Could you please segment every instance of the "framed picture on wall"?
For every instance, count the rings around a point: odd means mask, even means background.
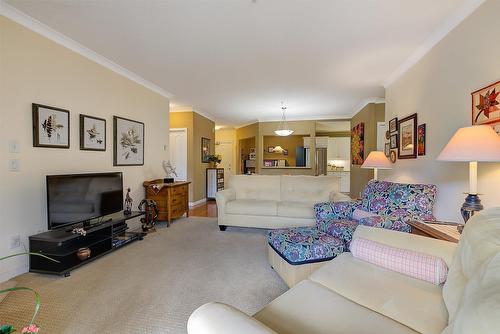
[[[33,143],[33,147],[62,148],[70,148],[70,115],[69,111],[64,109],[33,103],[32,108]]]
[[[113,166],[137,166],[144,165],[144,142],[145,132],[144,123],[116,116],[113,116]]]
[[[101,151],[106,151],[106,120],[101,118],[85,115],[80,114],[80,150]]]
[[[398,137],[399,141],[398,154],[398,159],[411,159],[417,157],[417,114],[415,113],[403,119],[398,122]]]
[[[384,152],[384,153],[386,156],[387,157],[391,156],[390,155],[390,143],[385,143]]]
[[[212,141],[208,138],[202,137],[201,140],[201,159],[202,163],[208,163],[210,162],[209,157],[211,153],[210,152],[210,141]]]
[[[397,117],[392,119],[389,122],[389,132],[392,133],[396,132],[398,129],[398,121]]]
[[[472,93],[472,125],[491,125],[495,129],[497,133],[500,133],[500,81],[497,82],[482,88]]]
[[[351,134],[351,159],[353,165],[362,165],[364,161],[364,123],[359,123],[352,129]]]
[[[396,134],[394,134],[390,136],[389,145],[391,150],[392,149],[396,149],[398,146],[398,135]]]
[[[418,156],[424,156],[426,153],[426,124],[422,124],[418,126],[417,134],[418,138],[417,137],[418,147]]]

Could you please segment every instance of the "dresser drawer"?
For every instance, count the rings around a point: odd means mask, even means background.
[[[188,185],[181,185],[183,186],[178,186],[174,187],[171,189],[171,193],[174,195],[183,195],[188,193]]]

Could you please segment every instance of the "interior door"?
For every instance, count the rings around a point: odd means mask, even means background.
[[[187,181],[187,148],[188,150],[187,141],[187,128],[171,128],[169,136],[169,158],[172,165],[176,170],[177,176],[175,180],[183,181]]]
[[[233,168],[234,150],[234,143],[231,141],[217,141],[215,147],[215,153],[221,156],[221,162],[219,166],[220,168],[224,168],[224,179],[225,187],[226,189],[227,181],[234,174]]]

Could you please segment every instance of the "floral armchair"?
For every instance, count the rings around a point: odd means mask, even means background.
[[[435,185],[417,184],[407,184],[373,180],[368,183],[363,192],[361,199],[353,202],[319,203],[315,204],[314,208],[316,216],[316,226],[319,230],[341,239],[349,243],[357,225],[365,225],[386,228],[410,233],[410,226],[406,223],[411,220],[434,221],[433,207],[437,190]],[[361,218],[357,221],[353,217],[356,209],[368,212],[371,216]]]

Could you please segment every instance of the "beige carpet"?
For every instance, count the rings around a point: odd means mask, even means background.
[[[56,334],[61,333],[186,333],[187,320],[192,311],[206,302],[217,301],[228,303],[250,314],[254,313],[286,290],[286,285],[267,264],[265,231],[250,229],[229,228],[224,233],[218,230],[216,219],[193,217],[176,221],[170,228],[160,227],[157,232],[149,235],[143,240],[127,246],[71,273],[68,278],[34,274],[26,274],[15,278],[19,285],[25,285],[36,289],[42,297],[42,307],[36,321],[44,333]],[[32,295],[23,292],[9,295],[0,305],[0,321],[20,326],[29,320],[33,304]]]

